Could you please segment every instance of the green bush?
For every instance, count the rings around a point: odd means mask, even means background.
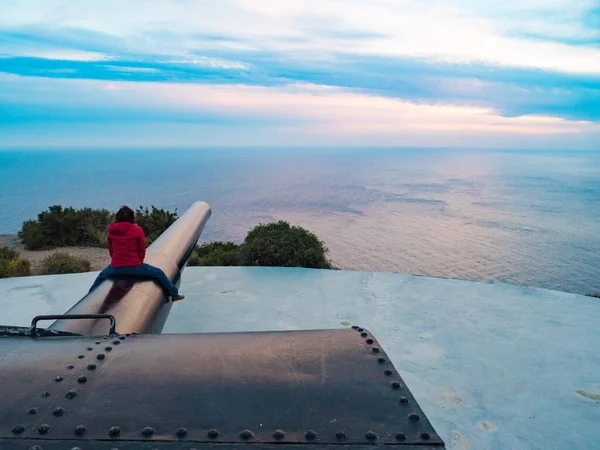
[[[18,256],[9,261],[9,277],[16,277],[31,276],[31,265],[30,261],[24,258]]]
[[[6,278],[10,277],[10,260],[4,259],[0,259],[0,279],[2,278]]]
[[[29,220],[23,223],[19,236],[24,246],[30,250],[40,250],[71,246],[80,246],[107,247],[107,226],[113,222],[113,214],[107,210],[103,209],[98,210],[90,208],[77,209],[70,207],[64,208],[59,205],[54,205],[39,214],[36,220]],[[157,208],[153,206],[149,209],[141,206],[136,212],[136,222],[144,230],[147,246],[151,243],[177,219],[177,212],[172,212]]]
[[[284,221],[258,225],[248,233],[239,251],[240,265],[275,266],[317,268],[332,268],[326,257],[328,250],[315,234],[301,227],[293,226]]]
[[[15,258],[19,257],[19,253],[16,251],[12,249],[5,247],[0,247],[0,259],[9,261]]]
[[[200,266],[200,258],[196,252],[193,252],[190,256],[190,257],[187,263],[187,266]]]
[[[196,252],[199,257],[199,266],[235,266],[239,265],[239,258],[238,254],[240,246],[232,242],[213,242],[197,247]]]
[[[592,293],[586,294],[586,295],[591,297],[600,298],[600,292],[596,293]]]
[[[42,272],[44,275],[89,272],[91,268],[91,264],[87,259],[77,258],[65,252],[57,252],[46,257],[42,263]]]

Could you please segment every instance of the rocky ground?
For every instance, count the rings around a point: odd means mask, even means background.
[[[42,261],[47,256],[58,251],[68,253],[73,256],[80,258],[84,258],[90,261],[92,271],[98,271],[105,267],[111,261],[107,249],[91,247],[65,247],[49,250],[32,251],[24,249],[19,240],[17,235],[0,235],[0,246],[5,246],[14,249],[19,252],[21,256],[31,261],[31,267],[32,275],[37,275],[41,274]]]

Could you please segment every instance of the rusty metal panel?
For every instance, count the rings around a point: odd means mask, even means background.
[[[204,448],[198,445],[235,444],[303,444],[312,448],[343,444],[357,446],[379,444],[441,448],[443,443],[377,341],[368,331],[359,328],[348,330],[170,335],[127,335],[97,338],[80,337],[40,338],[0,338],[0,397],[4,406],[0,409],[0,440],[3,448],[18,448],[34,439],[45,449],[50,448],[44,443],[75,442],[70,448],[161,448],[157,444],[176,441],[186,445],[177,448]],[[102,441],[111,445],[90,447],[90,443]]]

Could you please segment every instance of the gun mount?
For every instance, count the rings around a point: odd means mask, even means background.
[[[418,450],[445,448],[443,443],[376,338],[367,330],[354,325],[351,329],[295,331],[159,335],[171,307],[160,288],[152,282],[132,279],[107,281],[97,290],[87,295],[46,331],[36,326],[43,317],[34,318],[31,329],[12,327],[0,328],[0,399],[0,449],[21,449],[50,450],[67,449],[98,450],[125,449],[129,450],[235,448],[250,445],[267,450],[278,446],[324,449],[342,445],[357,449],[381,446]],[[211,212],[206,204],[197,202],[149,248],[149,262],[162,268],[176,282]],[[106,335],[110,326],[117,331]]]

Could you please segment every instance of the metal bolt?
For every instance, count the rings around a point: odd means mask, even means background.
[[[242,439],[246,439],[246,440],[251,438],[252,436],[252,432],[249,430],[244,430],[239,433],[241,434],[239,434]]]
[[[101,353],[99,354],[98,354],[96,358],[99,360],[103,360],[105,359],[105,355]]]
[[[401,386],[399,382],[395,381],[394,381],[390,383],[390,387],[391,385],[392,389],[395,389],[396,390],[400,388],[400,386]]]
[[[122,336],[119,337],[120,340],[125,340],[126,338],[126,337],[122,335]]]
[[[75,390],[70,390],[66,393],[66,397],[69,399],[72,399],[76,397],[77,393]]]
[[[362,337],[366,337],[369,335],[367,333],[363,332],[359,335]]]
[[[393,371],[388,369],[387,368],[384,372],[385,375],[387,376],[391,376],[393,373]]]
[[[102,342],[100,341],[96,341],[95,344],[98,345]]]
[[[55,381],[58,382],[62,382],[64,378],[61,376],[57,376],[56,378],[55,376]]]
[[[41,393],[41,397],[45,398],[49,396],[50,396],[50,392],[48,391],[44,391]]]
[[[83,425],[77,425],[74,430],[74,433],[79,436],[84,435],[86,431],[86,427]]]
[[[84,357],[84,355],[82,354],[80,354],[76,357],[79,359],[83,359]]]
[[[118,340],[114,340],[113,343],[115,345],[119,345],[120,343],[120,341]]]
[[[79,382],[77,383],[83,384],[87,382],[87,377],[82,375],[80,376],[79,376],[77,380]]]
[[[385,363],[386,361],[386,359],[384,358],[378,358],[378,362],[381,364]]]
[[[108,346],[103,349],[108,352],[111,351],[112,351],[112,347]]]
[[[366,343],[370,345],[374,343],[373,339],[370,339],[370,338],[366,340]]]
[[[88,347],[87,349],[88,351],[92,351],[94,349],[92,347]]]
[[[430,434],[426,432],[422,432],[421,435],[420,435],[423,440],[429,440],[430,438]]]
[[[408,398],[403,396],[404,397],[400,397],[400,403],[404,404],[408,404],[409,403],[409,399]]]
[[[316,439],[317,436],[315,432],[311,430],[308,430],[305,434],[305,438],[308,440],[312,440]]]
[[[12,433],[15,434],[19,434],[25,431],[25,426],[21,424],[18,424],[12,428]]]
[[[377,437],[376,433],[372,431],[368,431],[365,435],[366,439],[370,440],[374,440],[378,438]]]
[[[411,421],[416,421],[420,420],[420,416],[419,415],[415,413],[410,413],[408,417]]]
[[[50,425],[46,424],[43,424],[38,427],[38,431],[40,434],[44,434],[48,433],[51,429]]]
[[[218,437],[219,433],[217,429],[210,429],[207,434],[209,438],[214,439]]]
[[[27,414],[32,415],[38,414],[36,413],[38,412],[37,408],[33,407],[27,410]]]
[[[96,367],[96,364],[88,364],[87,369],[91,371],[96,369],[97,365]]]
[[[359,326],[354,325],[352,326],[351,327],[351,328],[356,330],[358,327]]]
[[[109,430],[109,434],[111,437],[115,437],[119,435],[121,432],[121,431],[120,427],[116,426],[112,426]]]
[[[396,439],[402,441],[406,440],[406,434],[402,432],[397,432],[395,436]]]
[[[282,430],[276,430],[273,434],[273,436],[274,438],[279,440],[284,438],[285,434]]]
[[[362,332],[365,330],[362,328],[358,327],[357,330],[358,332]]]
[[[142,431],[142,435],[149,437],[153,435],[154,433],[154,429],[151,427],[145,427]]]
[[[56,407],[53,412],[53,415],[57,417],[59,417],[63,415],[65,411],[64,408],[60,407]]]
[[[71,364],[70,364],[65,367],[70,370],[71,370],[75,367]]]
[[[37,445],[34,445],[30,447],[29,450],[43,450],[43,448]]]
[[[336,438],[340,440],[342,440],[346,439],[347,436],[345,432],[343,431],[339,431],[335,433]]]
[[[188,432],[187,433],[187,429],[182,427],[182,428],[177,429],[175,434],[176,434],[177,437],[182,438],[186,436]]]
[[[372,353],[377,354],[375,353],[379,353],[380,349],[375,347],[371,349]]]

